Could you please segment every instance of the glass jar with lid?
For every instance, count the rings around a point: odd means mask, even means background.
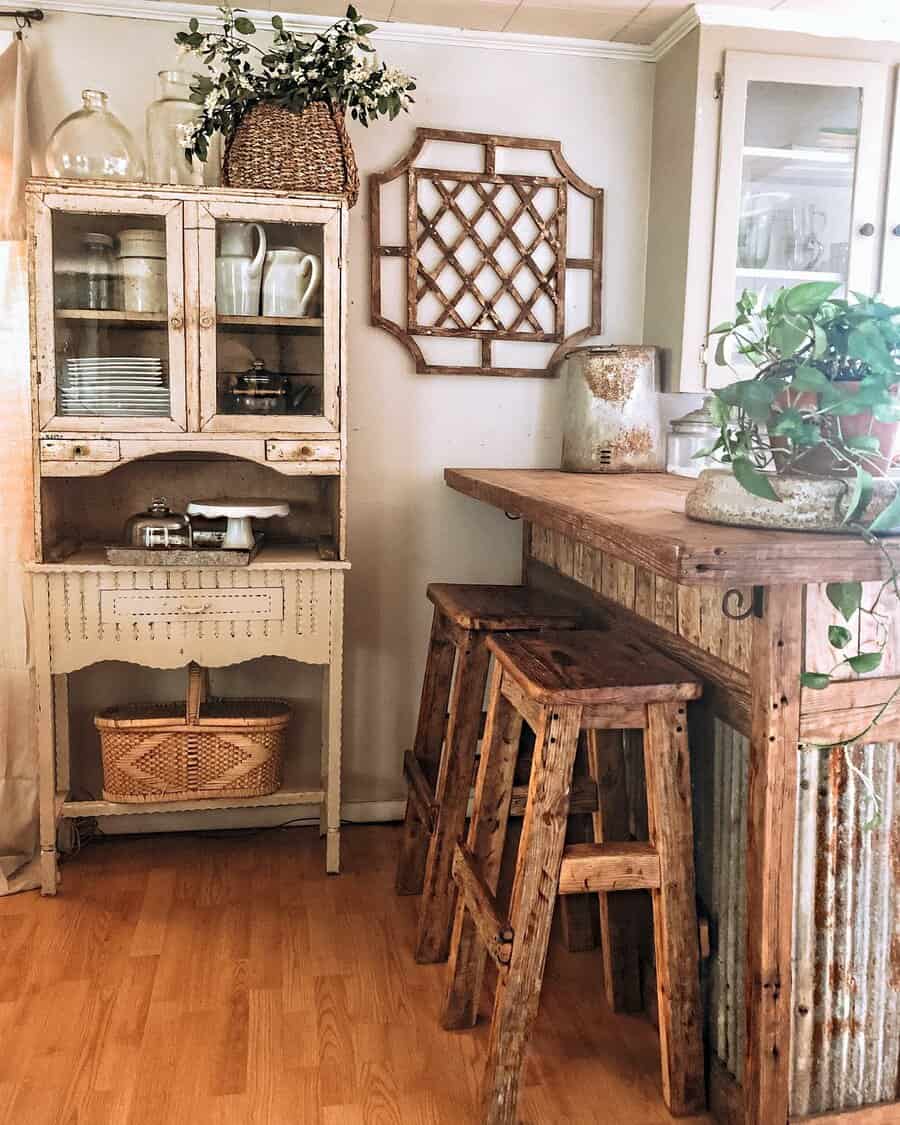
[[[701,406],[680,417],[671,421],[666,446],[666,471],[671,474],[689,477],[697,477],[703,469],[715,467],[716,463],[711,457],[698,457],[697,454],[713,445],[719,433],[719,427],[708,410],[710,398],[706,397]]]
[[[99,232],[87,232],[82,237],[80,250],[73,253],[62,253],[54,260],[54,303],[57,308],[101,310],[112,310],[119,307],[118,269],[113,250],[113,237]]]

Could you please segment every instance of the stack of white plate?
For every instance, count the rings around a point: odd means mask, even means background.
[[[163,362],[158,358],[112,357],[94,357],[90,358],[66,358],[65,363],[65,378],[58,392],[60,413],[64,415],[91,415],[121,417],[156,417],[169,415],[169,389],[165,382]]]

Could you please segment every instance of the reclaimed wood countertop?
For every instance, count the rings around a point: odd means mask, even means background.
[[[541,526],[549,527],[618,558],[685,584],[773,585],[851,580],[870,581],[887,577],[888,569],[879,549],[852,535],[758,530],[715,525],[689,519],[684,512],[684,499],[694,481],[666,474],[576,474],[555,470],[446,468],[444,475],[448,487]],[[900,563],[900,537],[881,540]]]

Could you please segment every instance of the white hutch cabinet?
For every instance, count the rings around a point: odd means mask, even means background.
[[[294,196],[224,189],[125,187],[37,180],[28,185],[36,537],[30,624],[36,674],[41,785],[42,891],[53,894],[57,886],[57,836],[61,819],[263,806],[318,807],[329,873],[339,871],[341,694],[344,574],[346,570],[344,336],[347,212],[339,196]],[[82,795],[69,763],[69,674],[101,661],[128,661],[151,668],[180,668],[192,661],[214,668],[278,655],[322,668],[321,782],[313,788],[287,785],[270,797],[132,805]],[[247,566],[167,566],[165,551],[153,565],[124,566],[108,563],[104,547],[120,541],[125,520],[161,494],[176,511],[198,498],[279,499],[290,503],[290,516],[266,525],[262,547]],[[234,315],[216,308],[216,263],[220,223],[260,224],[270,247],[290,247],[316,256],[323,270],[318,300],[305,317]],[[165,290],[156,302],[126,291],[127,275],[102,276],[104,255],[128,241],[127,230],[158,244],[160,261],[146,266]],[[282,376],[280,407],[237,393],[255,360]],[[128,360],[154,375],[150,394],[131,378],[85,390],[85,373]],[[84,291],[84,252],[99,245],[92,292]],[[308,753],[293,744],[287,754]]]
[[[832,58],[836,42],[822,40],[823,55],[798,53],[815,41],[788,34],[700,28],[676,45],[658,64],[645,311],[645,341],[663,348],[667,390],[698,391],[723,385],[735,377],[729,368],[716,366],[705,342],[710,328],[733,317],[735,302],[744,288],[773,296],[779,288],[816,280],[836,282],[840,293],[881,292],[887,301],[900,304],[900,119],[894,111],[897,69],[884,43],[871,53],[876,58]],[[730,49],[743,42],[752,45],[772,44],[764,50]]]

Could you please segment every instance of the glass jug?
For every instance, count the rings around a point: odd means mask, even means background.
[[[105,92],[94,90],[83,90],[83,107],[66,117],[54,130],[46,149],[46,162],[48,174],[57,178],[140,182],[144,180],[144,165],[138,148],[131,134],[118,118],[107,108],[108,96]]]
[[[200,106],[190,101],[190,87],[191,75],[180,71],[162,71],[158,73],[159,97],[148,106],[146,113],[146,129],[149,181],[154,183],[200,185],[203,181],[202,165],[186,157],[185,148],[191,138],[194,124],[200,113]]]

